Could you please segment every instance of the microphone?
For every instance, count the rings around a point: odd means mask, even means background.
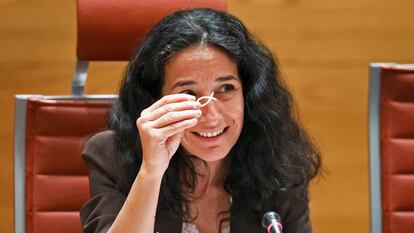
[[[268,233],[282,233],[282,228],[283,230],[280,217],[276,212],[270,211],[263,215],[262,222],[262,226],[266,229]]]

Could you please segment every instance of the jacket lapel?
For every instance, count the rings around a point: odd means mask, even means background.
[[[166,210],[158,210],[156,214],[155,222],[154,233],[182,233],[182,220],[175,217],[173,215],[170,211]]]
[[[232,207],[235,205],[232,205],[231,213],[231,217],[230,228],[231,233],[262,233],[266,232],[262,226],[258,224],[255,220],[255,216],[254,216],[250,213],[242,213],[241,211],[237,211]]]
[[[250,213],[242,213],[241,211],[237,211],[232,207],[235,205],[232,205],[230,221],[230,229],[231,233],[262,233],[266,232],[262,226],[255,221],[255,217]],[[167,210],[159,210],[156,215],[154,233],[182,233],[182,220],[177,218],[173,216],[171,212]]]

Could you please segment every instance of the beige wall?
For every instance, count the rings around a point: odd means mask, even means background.
[[[367,116],[368,62],[389,61],[414,64],[414,1],[410,0],[243,0],[229,0],[229,11],[242,19],[255,35],[262,39],[278,55],[283,73],[295,96],[303,123],[313,136],[323,152],[323,160],[327,171],[325,177],[312,187],[312,215],[315,232],[326,233],[369,232]],[[10,233],[13,229],[13,154],[13,95],[27,93],[50,94],[69,94],[75,58],[75,1],[19,0],[1,0],[0,5],[0,73],[1,122],[0,155],[0,233]],[[123,63],[92,64],[87,87],[87,93],[114,93],[124,64]]]

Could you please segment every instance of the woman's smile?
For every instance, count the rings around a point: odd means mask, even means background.
[[[225,128],[222,129],[214,131],[206,132],[207,131],[201,132],[197,132],[197,131],[193,133],[200,135],[198,136],[200,136],[204,138],[211,138],[216,137],[222,134],[223,133]]]

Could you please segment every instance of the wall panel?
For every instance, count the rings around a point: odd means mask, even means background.
[[[277,54],[283,74],[295,96],[301,119],[323,152],[324,165],[327,171],[325,177],[312,187],[312,216],[315,232],[324,233],[369,232],[368,195],[368,157],[367,122],[368,62],[389,61],[404,63],[414,63],[414,0],[346,0],[342,1],[322,0],[229,0],[229,11],[242,19],[255,35]],[[0,232],[11,233],[13,217],[13,182],[12,178],[13,158],[13,95],[30,93],[47,94],[69,94],[72,74],[74,68],[76,27],[75,1],[64,0],[60,1],[44,0],[31,1],[25,0],[2,0],[0,5],[0,97],[2,106],[0,136]],[[92,64],[86,91],[90,93],[114,93],[125,63]]]

